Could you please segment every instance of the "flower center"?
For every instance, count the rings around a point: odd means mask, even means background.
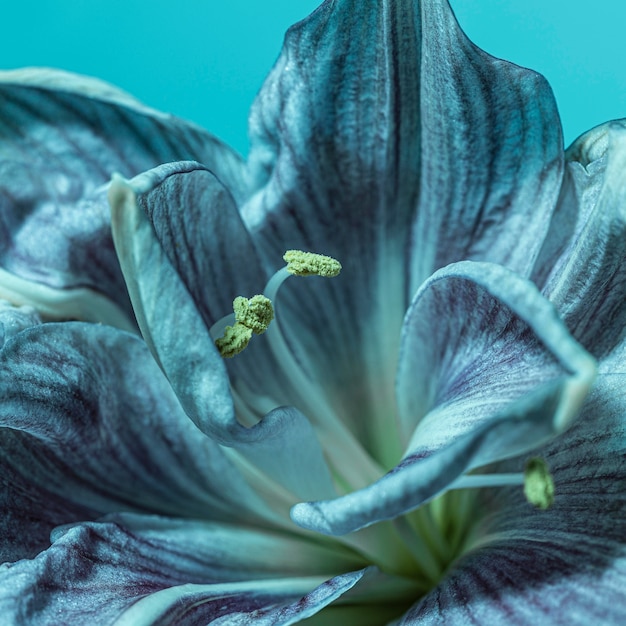
[[[446,492],[427,503],[395,519],[378,523],[346,536],[332,539],[320,536],[320,542],[336,541],[356,551],[369,563],[377,564],[384,571],[412,581],[413,589],[417,586],[424,593],[437,584],[450,566],[478,540],[478,526],[481,516],[477,489],[515,485],[523,486],[527,500],[538,508],[547,509],[554,499],[554,484],[543,459],[532,459],[527,463],[525,472],[490,474],[474,473],[463,475],[447,487]],[[270,347],[291,387],[297,391],[299,408],[310,420],[320,441],[339,492],[345,493],[371,484],[386,472],[368,453],[342,422],[323,389],[303,371],[284,338],[278,320],[274,320],[274,306],[279,288],[291,276],[308,276],[335,277],[341,272],[341,264],[332,257],[290,249],[283,257],[287,264],[270,278],[261,294],[248,298],[239,295],[233,302],[233,312],[213,324],[209,332],[223,358],[231,358],[241,353],[248,345],[253,335],[265,334]],[[281,403],[257,396],[238,383],[232,387],[239,418],[252,424]],[[262,478],[251,475],[251,479],[263,491]],[[244,416],[247,405],[250,415]]]
[[[274,317],[272,302],[276,297],[279,288],[289,276],[318,276],[330,278],[338,276],[341,270],[341,265],[337,260],[324,255],[296,250],[288,250],[282,257],[288,264],[272,276],[264,290],[264,295],[256,295],[249,299],[239,296],[233,302],[234,313],[226,316],[215,323],[210,329],[210,333],[221,355],[226,358],[230,358],[243,351],[247,346],[253,334],[262,334],[267,330]]]

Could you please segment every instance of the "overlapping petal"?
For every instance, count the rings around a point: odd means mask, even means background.
[[[277,516],[267,510],[217,444],[197,430],[182,411],[175,396],[142,341],[131,335],[103,326],[75,323],[39,325],[19,333],[5,345],[0,355],[0,436],[2,440],[2,500],[16,509],[1,543],[8,549],[17,532],[37,534],[39,549],[45,546],[51,526],[114,511],[137,510],[200,518],[256,521]]]
[[[162,624],[204,624],[235,623],[290,624],[313,614],[354,586],[363,576],[356,559],[349,553],[312,544],[306,541],[235,526],[123,514],[98,523],[87,523],[55,531],[52,546],[33,560],[25,560],[0,568],[0,607],[4,619],[14,624],[57,625],[60,617],[67,623],[87,623],[93,620],[121,625]],[[356,566],[356,571],[332,579],[332,568],[349,569]]]
[[[266,278],[256,259],[248,235],[229,194],[215,176],[198,164],[190,162],[166,165],[147,172],[130,181],[115,180],[110,191],[114,237],[121,264],[142,334],[190,416],[201,428],[226,443],[245,438],[243,428],[235,420],[225,365],[209,333],[210,327],[220,318],[231,313],[233,299],[239,295],[251,296],[263,290]]]
[[[464,473],[474,468],[535,448],[567,428],[579,409],[595,376],[595,361],[573,340],[551,306],[530,282],[496,264],[462,262],[437,271],[417,294],[405,320],[398,376],[398,408],[408,446],[403,461],[376,483],[335,500],[296,505],[291,513],[295,521],[305,527],[332,534],[342,534],[383,519],[393,518],[423,503],[448,488]]]
[[[623,355],[605,363],[579,421],[566,433],[540,452],[551,468],[556,486],[556,500],[548,512],[532,509],[515,491],[497,490],[483,506],[494,512],[483,523],[483,535],[471,551],[438,587],[412,610],[402,624],[444,624],[491,623],[530,624],[542,622],[620,624],[626,619],[623,591],[626,581],[626,498],[623,487],[626,476],[626,382]]]
[[[148,109],[126,94],[100,81],[49,69],[29,69],[0,73],[0,127],[3,139],[0,149],[0,212],[2,219],[0,294],[13,300],[41,305],[50,317],[63,318],[85,316],[89,319],[102,319],[126,326],[123,316],[132,317],[110,235],[109,212],[103,187],[116,171],[131,176],[163,162],[187,158],[203,161],[217,172],[234,195],[246,194],[241,161],[237,155],[203,130],[173,117]],[[93,291],[106,295],[112,302],[89,307]]]

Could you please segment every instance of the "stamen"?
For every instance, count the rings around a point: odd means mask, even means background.
[[[370,484],[382,475],[383,470],[362,447],[341,421],[337,419],[332,408],[322,394],[317,393],[314,381],[303,371],[302,364],[296,360],[281,331],[279,323],[270,324],[271,318],[263,325],[267,331],[267,342],[284,374],[298,391],[301,401],[298,408],[308,415],[320,430],[319,434],[329,459],[342,461],[333,464],[336,470],[342,468],[341,476],[336,476],[337,482],[345,482],[351,490]],[[261,296],[256,296],[247,302],[248,306],[239,314],[238,298],[233,304],[236,314],[230,314],[215,322],[209,331],[222,355],[227,358],[239,353],[245,348],[250,340],[252,328],[246,317],[247,311],[255,306],[250,305],[255,298],[265,298],[270,304],[276,300],[278,289],[289,276],[310,276],[335,277],[341,270],[341,264],[328,256],[289,249],[283,257],[287,265],[279,270],[269,279]]]
[[[554,482],[546,463],[542,458],[536,457],[528,460],[525,466],[524,477],[524,493],[528,501],[536,507],[543,510],[547,509],[554,503],[555,489]]]
[[[222,357],[227,358],[231,358],[243,351],[247,346],[253,334],[253,330],[238,322],[231,326],[226,326],[223,336],[215,340],[215,344]]]
[[[511,485],[523,485],[524,493],[527,500],[536,507],[545,510],[553,504],[555,491],[554,482],[547,465],[543,459],[537,457],[529,459],[526,463],[524,473],[478,474],[462,475],[449,486],[447,490],[496,487]]]
[[[473,474],[461,476],[450,485],[449,490],[460,489],[498,487],[512,485],[520,485],[524,484],[524,475],[521,473],[503,473],[499,474]]]
[[[261,334],[265,332],[274,317],[274,313],[271,300],[262,295],[256,295],[249,299],[239,296],[233,302],[233,308],[237,322],[242,324],[251,330],[256,334]]]

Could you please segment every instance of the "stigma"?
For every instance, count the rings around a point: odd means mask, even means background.
[[[249,299],[242,296],[237,296],[233,302],[233,312],[214,323],[209,332],[221,356],[225,358],[231,358],[242,352],[248,346],[253,334],[263,334],[269,327],[274,317],[273,302],[282,283],[291,276],[318,276],[328,278],[336,277],[341,271],[341,264],[333,258],[325,255],[297,250],[289,250],[282,256],[287,265],[275,273],[266,284],[263,294],[256,295]],[[274,338],[280,333],[274,332]]]

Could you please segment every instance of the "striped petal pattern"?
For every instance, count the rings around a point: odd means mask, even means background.
[[[132,315],[111,239],[109,212],[104,186],[115,171],[130,176],[163,162],[187,158],[199,159],[216,170],[235,195],[244,193],[242,166],[238,156],[203,130],[170,116],[148,109],[126,94],[100,81],[49,69],[31,69],[0,73],[0,268],[0,295],[20,302],[40,304],[48,317],[94,319],[132,328]],[[94,292],[103,294],[110,300],[109,311],[85,303]],[[68,297],[67,290],[74,299],[68,310],[54,301]]]
[[[289,29],[281,55],[266,81],[251,111],[249,173],[255,192],[241,209],[263,263],[272,268],[284,250],[295,248],[329,254],[343,263],[342,275],[336,280],[286,285],[281,297],[281,318],[296,358],[337,398],[347,389],[365,388],[359,413],[391,404],[393,397],[378,399],[367,389],[392,389],[403,315],[417,288],[438,268],[463,259],[501,263],[528,277],[549,225],[559,191],[563,167],[562,139],[553,94],[544,79],[533,72],[490,57],[471,44],[459,28],[446,0],[386,0],[374,3],[346,0],[325,2],[310,17]],[[365,434],[369,448],[375,449],[379,428]]]
[[[490,511],[483,522],[484,530],[469,555],[460,562],[441,585],[408,613],[402,624],[452,625],[472,623],[526,625],[541,623],[620,624],[626,620],[626,607],[623,601],[623,590],[626,584],[626,498],[623,488],[626,473],[625,368],[622,356],[606,362],[578,423],[568,432],[539,452],[550,466],[556,485],[556,503],[547,511],[536,511],[525,502],[518,492],[503,490],[494,491],[483,503],[483,510]]]
[[[212,524],[203,528],[197,523],[161,518],[126,515],[60,529],[54,531],[52,547],[33,560],[24,560],[0,569],[0,608],[4,619],[17,626],[36,623],[45,626],[57,626],[60,613],[67,623],[113,623],[117,626],[134,626],[160,624],[247,624],[288,625],[310,616],[351,589],[367,573],[361,569],[335,577],[318,565],[323,552],[312,550],[308,541],[290,540],[260,531]],[[350,567],[350,558],[328,552],[327,566],[335,562]],[[298,564],[308,571],[306,575],[299,575]],[[89,601],[75,601],[79,596]]]
[[[568,174],[558,210],[562,217],[553,227],[553,231],[568,232],[562,225],[567,219],[572,226],[572,231],[562,248],[551,255],[546,254],[537,270],[538,277],[541,281],[541,270],[552,269],[544,280],[543,291],[558,308],[565,322],[579,341],[598,358],[605,357],[625,339],[626,319],[626,268],[623,261],[626,256],[626,120],[619,120],[599,127],[582,136],[567,150]],[[555,233],[553,240],[559,240],[559,234]]]

